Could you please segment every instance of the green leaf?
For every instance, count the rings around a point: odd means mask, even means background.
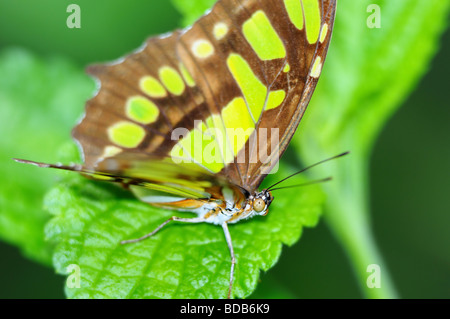
[[[214,0],[197,0],[193,1],[177,0],[172,0],[173,5],[179,10],[183,17],[182,24],[185,26],[193,24],[196,20],[210,8],[211,8],[216,1]]]
[[[346,158],[336,161],[331,165],[318,167],[315,171],[318,177],[333,174],[334,182],[324,186],[327,196],[326,220],[346,250],[352,262],[359,282],[367,297],[395,297],[396,293],[389,276],[388,270],[376,246],[372,233],[369,212],[369,182],[368,175],[371,150],[380,131],[390,117],[406,98],[427,70],[431,59],[438,49],[440,36],[446,27],[450,1],[433,0],[425,1],[398,0],[394,1],[376,1],[381,9],[381,29],[371,29],[366,26],[366,21],[372,12],[367,12],[368,7],[373,1],[363,1],[339,1],[335,28],[328,56],[318,86],[293,142],[299,148],[301,157],[306,161],[327,157],[349,149],[352,153]],[[380,289],[369,289],[366,284],[368,264],[377,264],[381,266],[383,277],[383,284]]]
[[[46,226],[46,236],[56,244],[54,259],[54,264],[58,273],[67,275],[67,266],[77,264],[81,270],[81,288],[65,288],[69,298],[225,298],[227,294],[230,268],[230,255],[221,226],[206,224],[186,224],[173,222],[152,237],[138,243],[121,245],[120,241],[140,237],[150,232],[173,215],[187,217],[196,215],[155,208],[136,199],[128,192],[107,183],[96,183],[68,172],[67,179],[48,193],[45,200],[46,206],[55,217]],[[231,225],[230,230],[237,261],[233,294],[238,297],[248,296],[256,287],[261,269],[266,271],[276,263],[280,255],[283,244],[291,245],[297,241],[304,226],[316,226],[320,214],[323,196],[319,188],[311,186],[300,194],[295,188],[280,194],[272,205],[268,215]]]
[[[42,199],[45,193],[57,178],[53,171],[37,170],[33,167],[13,162],[12,157],[48,161],[53,161],[57,158],[63,160],[62,154],[56,154],[62,142],[70,140],[70,130],[81,112],[82,103],[92,92],[94,87],[93,82],[76,67],[63,59],[54,58],[43,61],[20,49],[4,49],[0,54],[0,136],[0,172],[2,179],[0,186],[0,238],[19,247],[31,258],[46,264],[51,264],[51,247],[45,242],[43,229],[50,216],[42,208]]]
[[[140,46],[147,37],[154,34],[159,34],[175,28],[180,16],[168,1],[157,0],[111,1],[106,6],[104,1],[79,0],[70,2],[66,1],[44,0],[37,1],[33,0],[5,0],[0,2],[0,42],[1,46],[19,45],[41,55],[63,56],[81,64],[112,60],[125,53]],[[80,7],[81,17],[81,29],[72,29],[66,26],[67,18],[73,17],[73,10],[67,11],[70,4],[76,4]],[[32,33],[29,26],[32,26]]]

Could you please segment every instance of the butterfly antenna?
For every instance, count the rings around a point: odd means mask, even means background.
[[[83,169],[82,165],[78,164],[67,165],[59,164],[51,164],[21,159],[13,158],[13,160],[19,163],[29,164],[43,168],[52,168],[64,170],[75,171],[82,171]]]
[[[326,178],[309,182],[300,184],[293,185],[281,187],[274,188],[270,189],[270,191],[274,191],[276,190],[292,188],[306,186],[314,184],[316,184],[331,181],[332,179],[332,177],[328,177]]]
[[[281,180],[270,186],[267,190],[270,190],[275,186],[287,180],[288,179],[292,178],[292,177],[304,172],[318,165],[334,159],[336,159],[346,155],[350,153],[349,151],[345,152],[327,159],[320,161],[305,168],[295,173],[294,173],[287,177]]]

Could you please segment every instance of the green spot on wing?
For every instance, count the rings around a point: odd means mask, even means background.
[[[321,20],[319,4],[318,0],[302,0],[305,18],[306,31],[307,39],[310,44],[313,44],[317,42],[319,37],[321,26]]]
[[[234,154],[237,155],[244,145],[254,130],[255,125],[251,116],[248,110],[245,102],[243,98],[236,98],[231,101],[222,111],[222,117],[225,125],[227,129],[227,133],[230,144],[231,143]]]
[[[165,66],[160,69],[159,74],[161,81],[167,89],[170,92],[175,95],[180,95],[184,92],[185,88],[185,85],[183,80],[178,72],[174,69],[170,67],[166,66]]]
[[[214,139],[209,137],[205,134],[199,129],[195,128],[189,132],[190,133],[179,142],[179,146],[183,149],[186,154],[196,162],[199,163],[211,171],[215,173],[219,172],[224,166],[221,156],[212,156],[206,150],[209,145],[213,144],[217,145],[217,143]],[[220,152],[219,148],[215,148],[217,152]]]
[[[243,94],[245,99],[248,104],[254,119],[257,120],[261,113],[264,103],[266,97],[267,89],[256,76],[253,72],[250,66],[245,59],[241,56],[237,54],[231,54],[227,60],[228,67],[240,88]]]
[[[226,129],[224,125],[223,121],[220,115],[214,115],[205,120],[208,127],[204,134],[208,134],[214,138],[216,145],[212,143],[207,148],[205,152],[208,154],[212,154],[215,155],[214,158],[218,157],[217,150],[219,150],[221,155],[222,163],[231,163],[234,159],[234,155],[228,140]]]
[[[167,92],[165,89],[158,80],[150,76],[145,76],[140,82],[140,86],[142,91],[151,97],[156,98],[162,98],[167,96]]]
[[[248,20],[243,25],[243,32],[245,37],[261,60],[269,60],[283,58],[286,56],[286,51],[283,43],[264,12],[259,10]]]
[[[195,82],[191,75],[187,69],[184,64],[180,63],[180,69],[183,77],[187,84],[191,87],[195,86]]]
[[[257,77],[253,72],[250,66],[244,58],[237,54],[231,54],[227,60],[228,67],[241,90],[252,114],[254,120],[258,121],[259,118],[266,102],[267,92],[267,88]],[[285,95],[284,90],[278,90],[269,92],[266,109],[271,109],[278,106],[283,102]]]
[[[288,13],[289,18],[293,24],[294,24],[297,29],[302,30],[304,26],[303,16],[303,12],[301,2],[301,0],[284,0],[285,6]]]
[[[117,145],[122,147],[131,148],[137,147],[143,140],[145,136],[145,130],[140,126],[136,124],[129,122],[123,121],[115,124],[108,129],[108,135],[111,141]]]
[[[149,124],[155,122],[158,117],[159,111],[158,107],[151,101],[143,97],[132,97],[127,103],[127,107],[126,111],[129,118],[137,122],[144,124]]]
[[[274,91],[270,92],[267,104],[265,110],[265,111],[276,108],[282,104],[286,96],[286,94],[284,90],[276,90],[278,91]]]

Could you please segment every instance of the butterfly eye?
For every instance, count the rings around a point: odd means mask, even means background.
[[[263,199],[259,198],[254,201],[253,206],[254,211],[258,212],[258,213],[264,210],[266,206],[265,201]]]

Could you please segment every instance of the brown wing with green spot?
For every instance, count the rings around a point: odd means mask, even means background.
[[[124,152],[137,151],[155,156],[165,157],[176,142],[171,139],[171,133],[175,127],[193,128],[194,120],[208,116],[209,112],[208,108],[198,89],[190,86],[191,80],[188,72],[182,72],[183,67],[176,56],[175,48],[180,32],[176,32],[165,38],[152,38],[146,41],[145,45],[137,52],[116,63],[90,66],[88,72],[99,80],[100,88],[95,97],[87,102],[85,115],[81,123],[74,128],[73,133],[74,138],[80,143],[83,150],[86,165],[93,168],[99,160]]]
[[[88,71],[100,80],[100,88],[96,96],[87,103],[85,117],[72,133],[82,147],[87,167],[100,169],[104,160],[122,162],[119,158],[138,152],[153,158],[179,157],[195,163],[210,173],[222,175],[230,182],[251,191],[255,190],[286,148],[303,114],[316,84],[328,47],[334,20],[336,0],[219,0],[210,12],[197,21],[191,28],[168,35],[149,39],[139,51],[114,64],[90,67]],[[172,137],[181,128],[186,130],[185,137],[178,141]],[[270,132],[273,127],[279,130],[278,138],[271,139]],[[268,129],[269,137],[261,140],[261,129]],[[129,178],[133,178],[133,170],[127,172]]]
[[[298,6],[299,0],[292,1],[278,1],[272,10],[267,9],[268,15],[285,45],[286,51],[285,68],[279,70],[274,80],[267,85],[274,91],[283,90],[287,93],[280,107],[270,108],[266,101],[265,107],[258,121],[258,131],[264,138],[264,132],[268,132],[267,143],[259,143],[256,137],[249,140],[243,152],[245,157],[250,159],[246,164],[245,174],[246,178],[244,185],[251,190],[256,189],[265,177],[272,169],[286,149],[295,132],[306,109],[316,86],[327,54],[333,28],[336,8],[336,1],[304,0]],[[295,14],[300,8],[303,12],[302,19],[295,19]],[[271,136],[272,127],[279,129],[278,134]],[[276,20],[291,21],[283,25]],[[251,157],[258,156],[257,160]]]

